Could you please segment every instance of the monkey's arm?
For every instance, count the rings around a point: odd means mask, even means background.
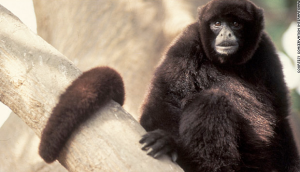
[[[174,162],[177,158],[176,151],[176,144],[178,137],[178,129],[181,110],[179,106],[179,102],[168,93],[168,91],[163,90],[162,86],[158,86],[156,82],[155,81],[151,92],[146,103],[143,108],[143,112],[142,116],[140,120],[141,125],[145,128],[148,133],[140,140],[140,143],[143,144],[143,150],[148,150],[147,154],[156,158],[164,154],[170,154]],[[165,87],[168,85],[164,85]]]
[[[200,44],[199,40],[198,27],[197,22],[188,26],[170,47],[165,56],[165,59],[157,69],[153,79],[149,94],[143,107],[143,111],[140,122],[141,124],[148,132],[140,142],[145,144],[144,149],[151,148],[148,153],[152,156],[157,156],[166,152],[172,152],[176,147],[178,136],[179,123],[182,112],[182,99],[190,92],[195,92],[194,81],[191,76],[191,74],[186,72],[188,70],[186,69],[193,70],[198,66],[198,61],[192,60],[191,59],[196,57],[199,61],[201,60],[199,54]]]
[[[173,62],[171,58],[166,58],[162,64],[157,70],[154,78],[152,82],[151,88],[149,94],[143,107],[143,112],[140,121],[141,125],[145,128],[148,133],[141,139],[140,143],[144,144],[143,149],[145,150],[149,148],[148,155],[155,157],[159,157],[162,153],[163,154],[171,153],[176,150],[176,145],[178,134],[179,123],[181,112],[182,114],[180,95],[175,92],[182,87],[180,85],[176,84],[178,75],[176,71],[174,71],[172,66]]]
[[[49,164],[58,158],[60,152],[75,128],[76,128],[91,115],[100,108],[102,107],[112,99],[122,105],[124,102],[124,88],[121,76],[113,69],[106,67],[98,67],[85,72],[69,86],[61,96],[59,102],[53,110],[45,128],[42,133],[39,151],[40,156]]]

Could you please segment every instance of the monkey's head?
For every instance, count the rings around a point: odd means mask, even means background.
[[[200,29],[199,31],[203,48],[207,57],[214,62],[222,64],[245,64],[252,56],[258,46],[264,25],[263,16],[263,11],[248,0],[213,0],[198,9]]]

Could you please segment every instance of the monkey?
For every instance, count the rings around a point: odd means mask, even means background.
[[[156,158],[166,154],[171,156],[172,160],[176,162],[187,172],[300,172],[300,163],[297,149],[288,120],[289,113],[289,105],[288,90],[284,81],[281,64],[272,41],[264,30],[264,23],[263,10],[248,0],[212,0],[198,9],[198,20],[186,27],[170,46],[166,52],[161,63],[156,70],[143,106],[140,122],[147,132],[140,141],[143,150],[147,150],[147,154]]]
[[[151,83],[149,92],[144,101],[140,122],[147,132],[140,141],[143,150],[147,150],[148,155],[158,158],[162,155],[167,154],[187,172],[300,172],[299,157],[288,119],[289,113],[289,106],[288,90],[285,84],[281,65],[275,48],[270,38],[264,30],[263,10],[248,0],[212,0],[205,5],[199,8],[197,21],[187,26],[184,30],[169,47],[155,73]],[[60,152],[74,130],[97,110],[103,107],[111,98],[123,106],[125,93],[122,78],[116,71],[108,67],[99,67],[84,73],[70,85],[60,97],[58,104],[54,108],[42,133],[39,153],[46,162],[51,163],[58,157]]]

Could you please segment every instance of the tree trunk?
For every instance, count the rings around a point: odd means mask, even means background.
[[[12,14],[0,5],[0,94],[0,100],[9,107],[39,136],[40,136],[52,109],[58,101],[58,97],[64,90],[81,72],[65,57],[42,39],[33,33]],[[122,172],[127,171],[171,172],[183,171],[175,164],[174,164],[166,157],[156,160],[146,155],[140,148],[138,141],[145,132],[139,124],[115,102],[111,102],[110,104],[93,115],[93,117],[84,123],[75,131],[60,155],[59,162],[70,171],[78,171],[82,172],[87,171],[118,171]]]

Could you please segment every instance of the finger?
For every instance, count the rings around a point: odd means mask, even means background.
[[[153,149],[150,147],[147,152],[147,156],[148,155],[153,157],[154,153],[153,154]]]
[[[171,150],[171,148],[169,147],[164,147],[164,148],[156,152],[153,157],[156,158],[157,158],[165,154],[168,154]]]
[[[144,135],[143,134],[142,139],[139,140],[139,143],[142,143],[140,144],[144,143],[147,138],[147,137],[148,136]]]
[[[174,162],[176,162],[178,158],[178,153],[176,152],[172,152],[171,155],[171,160]]]
[[[154,158],[161,156],[162,154],[166,154],[170,152],[172,150],[170,146],[166,144],[166,141],[164,140],[158,140],[152,145],[151,146],[152,150],[151,152],[151,156],[152,154]]]
[[[140,140],[140,142],[142,145],[142,149],[145,150],[146,148],[147,147],[148,147],[155,143],[156,141],[156,139],[152,138],[147,137],[149,138],[144,138]]]
[[[146,151],[150,148],[149,147],[145,142],[143,145],[142,143],[142,148],[141,149],[145,151]]]

